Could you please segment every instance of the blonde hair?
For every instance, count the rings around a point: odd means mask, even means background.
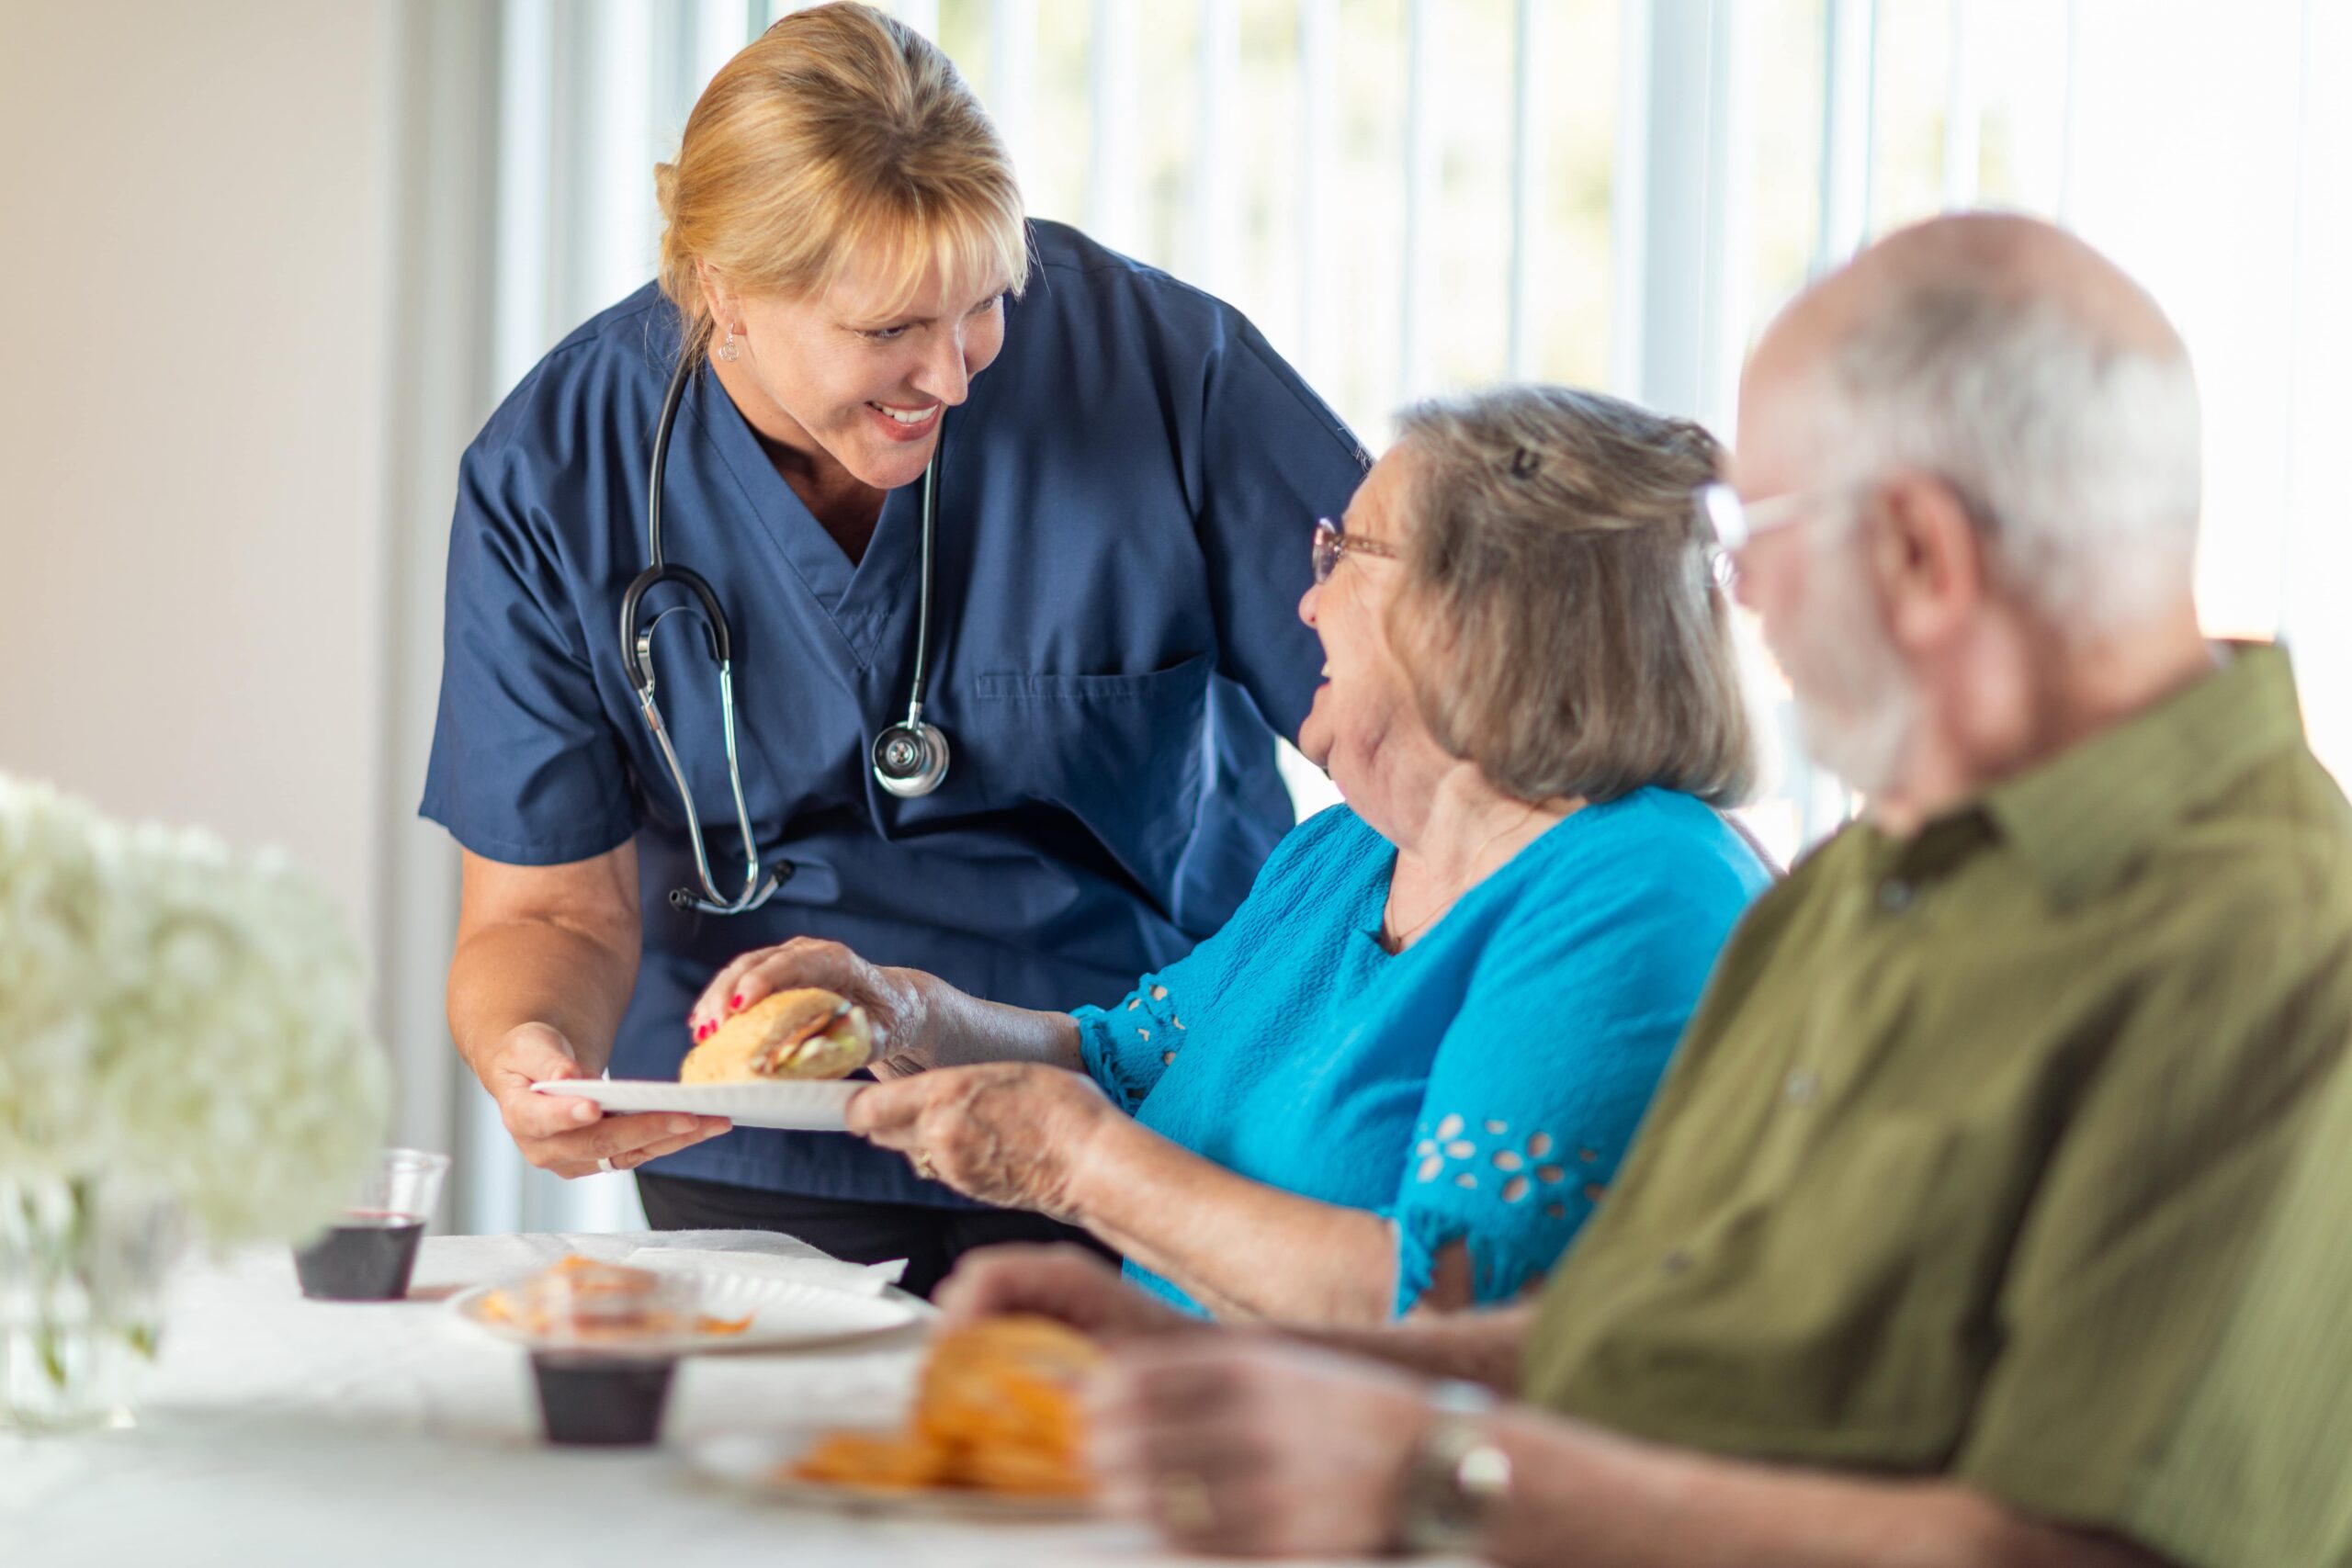
[[[1703,428],[1596,392],[1522,384],[1414,406],[1400,416],[1400,447],[1410,452],[1406,582],[1391,606],[1387,629],[1408,669],[1421,717],[1448,753],[1473,761],[1497,788],[1525,801],[1565,795],[1603,802],[1648,784],[1685,792],[1722,807],[1740,804],[1754,782],[1754,741],[1724,595],[1709,561],[1713,535],[1698,509],[1696,491],[1715,477],[1719,448]]]
[[[1021,196],[1008,152],[982,107],[943,52],[911,28],[865,5],[842,2],[786,15],[719,69],[691,111],[675,161],[656,166],[657,195],[663,220],[658,282],[685,321],[682,352],[698,355],[713,331],[699,270],[706,264],[725,285],[751,293],[800,298],[828,289],[853,263],[873,265],[896,284],[895,310],[915,298],[928,275],[997,283],[1018,295],[1028,277],[1028,242]]]

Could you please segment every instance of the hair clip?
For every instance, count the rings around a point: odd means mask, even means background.
[[[1522,446],[1516,449],[1510,467],[1510,474],[1516,479],[1523,479],[1532,477],[1540,468],[1540,459],[1537,454]]]

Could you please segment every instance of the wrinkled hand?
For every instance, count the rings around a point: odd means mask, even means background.
[[[1100,1254],[1068,1244],[1050,1246],[1005,1245],[967,1253],[933,1295],[947,1327],[959,1326],[987,1317],[1029,1313],[1056,1319],[1098,1340],[1189,1330],[1214,1332],[1212,1328],[1132,1287]]]
[[[907,1155],[921,1173],[983,1201],[1074,1219],[1080,1208],[1079,1179],[1098,1133],[1119,1115],[1091,1079],[1066,1069],[1032,1064],[1003,1063],[938,1070],[859,1090],[846,1107],[849,1131]]]
[[[718,973],[693,1007],[686,1021],[693,1039],[699,1043],[732,1014],[778,991],[808,986],[833,991],[864,1008],[874,1031],[874,1074],[878,1077],[904,1077],[936,1065],[929,1056],[928,1017],[920,973],[876,966],[842,943],[805,937],[743,953]]]
[[[731,1130],[727,1119],[671,1113],[605,1115],[596,1104],[585,1100],[538,1094],[530,1088],[534,1081],[589,1077],[562,1033],[545,1023],[521,1025],[504,1035],[478,1066],[481,1081],[498,1104],[505,1129],[531,1165],[569,1179],[599,1173],[599,1158],[609,1158],[615,1170],[626,1170]]]
[[[1244,1332],[1131,1339],[1114,1347],[1113,1364],[1097,1382],[1091,1458],[1114,1511],[1155,1524],[1175,1545],[1198,1551],[1249,1556],[1357,1556],[1380,1552],[1395,1541],[1400,1486],[1429,1416],[1423,1385],[1385,1367]]]

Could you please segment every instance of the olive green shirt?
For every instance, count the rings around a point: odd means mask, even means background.
[[[2220,1345],[2195,1382],[2186,1411],[2133,1492],[2122,1528],[2132,1536],[2195,1568],[2336,1568],[2352,1563],[2352,1067],[2340,1067],[2312,1119]]]
[[[2113,1524],[2226,1314],[2256,1220],[2269,1203],[2309,1097],[2352,1032],[2352,813],[2306,746],[2285,654],[2243,651],[2210,676],[1901,840],[1856,825],[1825,845],[1755,907],[1734,938],[1615,1186],[1549,1285],[1524,1359],[1530,1400],[1629,1434],[1726,1455],[1965,1481],[2030,1515]]]

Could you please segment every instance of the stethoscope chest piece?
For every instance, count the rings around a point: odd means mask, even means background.
[[[888,793],[904,799],[932,795],[944,779],[950,763],[950,750],[945,734],[937,727],[918,718],[886,728],[876,737],[870,752],[875,778]]]

